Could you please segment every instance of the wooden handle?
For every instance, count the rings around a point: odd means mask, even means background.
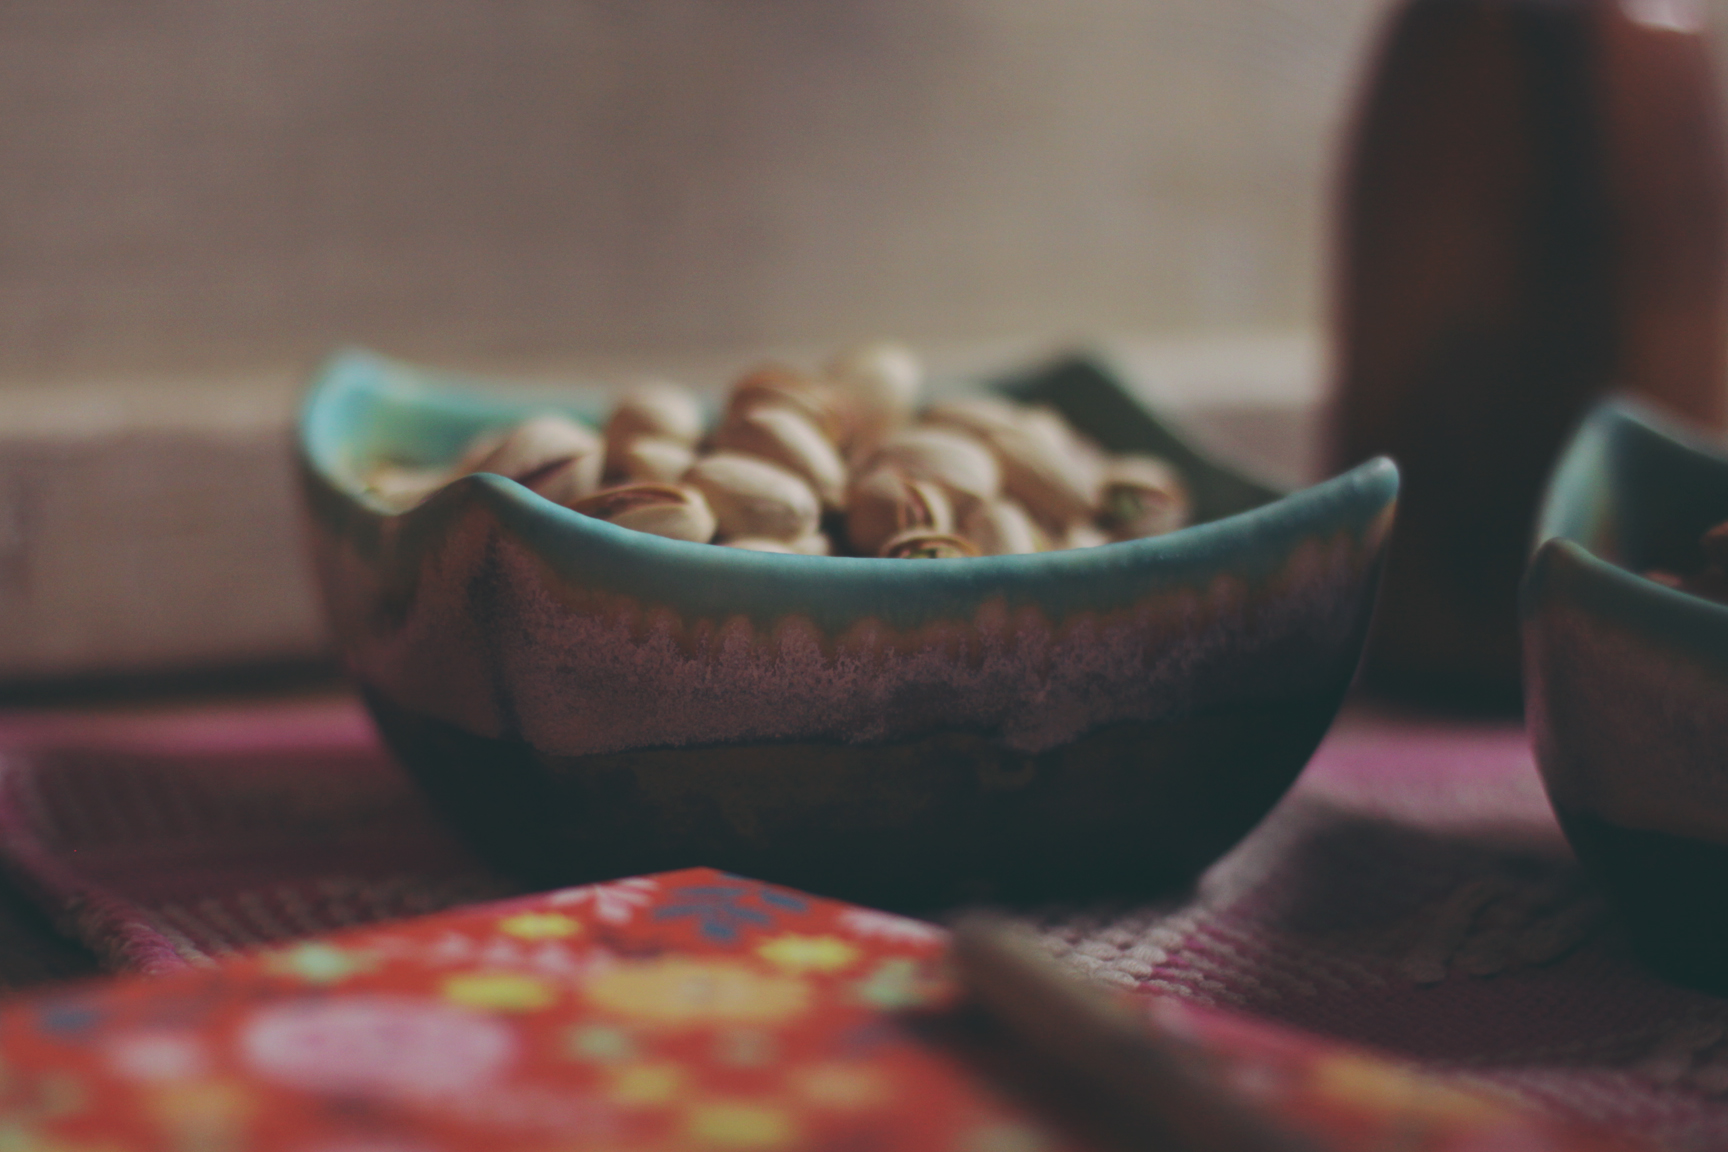
[[[1167,1152],[1315,1152],[1311,1143],[1287,1131],[1215,1081],[1194,1057],[1155,1036],[1148,1021],[1066,974],[1027,934],[1000,920],[977,914],[962,919],[954,927],[952,961],[971,999],[1072,1092],[1089,1101],[1092,1121],[1122,1147]]]

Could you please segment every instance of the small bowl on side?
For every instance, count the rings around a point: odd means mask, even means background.
[[[1245,835],[1287,789],[1330,724],[1358,661],[1397,490],[1396,469],[1381,460],[1287,497],[1210,462],[1143,410],[1095,363],[1075,358],[1002,385],[1020,398],[1053,404],[1108,449],[1161,452],[1184,473],[1203,522],[1165,536],[1072,551],[934,562],[766,554],[663,539],[581,516],[495,474],[462,477],[407,513],[392,514],[363,495],[357,479],[376,460],[431,466],[453,460],[471,437],[544,409],[357,352],[326,365],[305,405],[299,443],[314,558],[339,647],[387,742],[442,809],[492,861],[537,887],[705,864],[853,900],[911,910],[972,898],[1021,899],[1160,888],[1191,877]]]
[[[1728,606],[1649,580],[1639,572],[1695,568],[1702,532],[1728,517],[1728,451],[1632,400],[1611,398],[1588,415],[1555,469],[1539,521],[1536,550],[1521,589],[1527,721],[1549,798],[1576,854],[1613,895],[1645,960],[1673,979],[1728,994],[1728,608]]]

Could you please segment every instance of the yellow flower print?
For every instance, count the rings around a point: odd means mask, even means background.
[[[1028,1125],[1012,1121],[991,1124],[976,1130],[967,1135],[963,1145],[965,1152],[1047,1152],[1052,1146],[1052,1142],[1040,1131]]]
[[[767,1024],[795,1016],[805,1011],[810,1001],[809,986],[796,978],[768,975],[737,961],[663,957],[654,960],[622,963],[599,974],[586,987],[587,998],[596,1007],[647,1022],[669,1026],[709,1024]]]
[[[337,983],[351,976],[378,967],[379,959],[376,955],[361,951],[345,949],[321,942],[305,942],[268,955],[266,969],[276,975],[292,976],[313,984],[325,985]]]
[[[758,955],[787,972],[834,972],[851,964],[859,955],[858,949],[853,945],[833,935],[811,936],[789,933],[770,939],[757,948]]]
[[[547,981],[531,976],[509,972],[475,972],[450,976],[443,982],[442,989],[446,999],[461,1006],[503,1012],[532,1012],[548,1007],[556,1000],[556,992]]]
[[[844,1110],[866,1109],[885,1103],[893,1096],[888,1080],[880,1071],[867,1065],[829,1062],[816,1064],[794,1072],[790,1078],[793,1088],[802,1098],[815,1105]]]
[[[895,1011],[932,1004],[947,990],[941,982],[925,971],[917,960],[904,957],[894,957],[882,960],[867,977],[852,985],[851,992],[854,998],[873,1007],[886,1011]]]
[[[692,1108],[686,1130],[693,1139],[726,1148],[755,1149],[770,1149],[783,1147],[794,1142],[798,1134],[793,1118],[781,1109],[748,1102],[715,1102]]]
[[[500,931],[524,940],[563,939],[578,935],[582,929],[580,923],[568,916],[558,913],[523,912],[501,919],[496,926]]]
[[[668,1062],[629,1064],[615,1070],[605,1094],[612,1102],[628,1106],[664,1104],[674,1099],[684,1084],[684,1073],[678,1065]]]
[[[183,1147],[219,1148],[239,1145],[248,1121],[258,1103],[249,1087],[237,1081],[213,1079],[155,1089],[145,1095],[146,1108],[167,1131],[168,1144]]]
[[[126,1152],[122,1145],[107,1142],[96,1144],[65,1142],[56,1137],[45,1136],[36,1131],[36,1126],[26,1121],[0,1121],[0,1152]]]
[[[1494,1101],[1421,1078],[1392,1064],[1376,1059],[1347,1053],[1330,1056],[1318,1061],[1311,1069],[1313,1088],[1345,1105],[1379,1114],[1404,1116],[1416,1120],[1434,1122],[1466,1122],[1486,1119],[1503,1111]]]

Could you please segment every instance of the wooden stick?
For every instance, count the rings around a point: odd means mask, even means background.
[[[1284,1130],[1213,1080],[1198,1061],[1152,1032],[1148,1021],[1063,971],[1030,934],[999,918],[976,914],[965,917],[953,928],[952,955],[957,973],[976,1006],[1072,1088],[1093,1103],[1099,1127],[1127,1147],[1173,1152],[1312,1152],[1313,1145]]]

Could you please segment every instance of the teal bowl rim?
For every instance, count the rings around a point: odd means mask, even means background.
[[[917,563],[865,558],[769,554],[673,540],[624,529],[563,507],[500,475],[476,474],[454,481],[420,506],[398,514],[383,510],[353,490],[344,455],[358,439],[347,428],[365,403],[382,401],[484,423],[500,424],[534,411],[560,410],[593,419],[593,411],[579,404],[478,395],[462,378],[413,368],[364,351],[343,351],[326,360],[303,403],[297,441],[303,468],[337,505],[317,501],[326,513],[340,508],[342,534],[369,551],[390,537],[395,551],[435,537],[471,506],[483,507],[562,576],[580,584],[709,618],[744,616],[763,624],[800,612],[827,629],[871,616],[895,627],[912,627],[940,618],[970,617],[986,601],[1004,599],[1010,610],[1033,604],[1056,617],[1126,608],[1154,590],[1187,586],[1222,574],[1261,580],[1282,569],[1291,551],[1308,535],[1351,528],[1359,538],[1397,500],[1398,468],[1386,457],[1368,461],[1337,477],[1283,496],[1266,488],[1268,503],[1158,537],[1061,552]]]
[[[1584,418],[1553,471],[1541,505],[1532,560],[1522,586],[1521,609],[1525,620],[1534,616],[1550,596],[1563,595],[1587,611],[1614,619],[1641,633],[1662,638],[1669,645],[1708,664],[1728,666],[1728,605],[1659,583],[1597,554],[1587,543],[1605,517],[1622,515],[1614,488],[1616,467],[1612,445],[1619,436],[1632,435],[1657,451],[1689,457],[1728,473],[1728,450],[1632,397],[1614,396],[1599,402]]]

